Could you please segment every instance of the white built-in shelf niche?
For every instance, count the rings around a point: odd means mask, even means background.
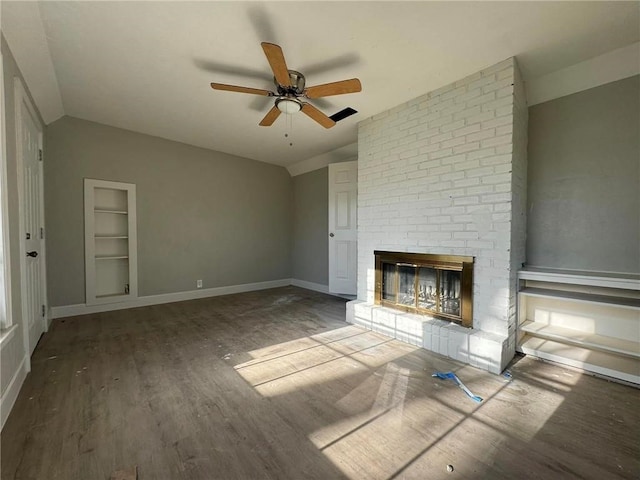
[[[125,301],[137,297],[137,251],[136,228],[136,190],[134,184],[90,179],[85,179],[84,188],[85,223],[85,262],[86,284],[86,305],[92,305]]]
[[[520,288],[519,295],[518,350],[524,353],[640,385],[640,276],[634,274],[598,272],[580,272],[554,269],[528,268],[519,272]]]

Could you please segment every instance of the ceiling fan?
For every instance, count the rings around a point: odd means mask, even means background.
[[[309,87],[305,87],[305,76],[299,72],[288,69],[281,47],[273,43],[262,42],[261,44],[268,61],[274,74],[275,92],[267,90],[216,83],[210,83],[213,89],[273,97],[276,97],[275,104],[258,125],[263,126],[271,126],[282,113],[290,114],[301,111],[319,124],[326,128],[332,128],[336,122],[356,112],[355,110],[348,108],[330,117],[312,105],[304,100],[344,94],[361,92],[361,82],[356,78]]]

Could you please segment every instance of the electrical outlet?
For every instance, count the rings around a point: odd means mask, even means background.
[[[202,288],[203,284],[202,285],[202,280],[200,279],[197,280],[197,285],[196,285],[198,289]]]

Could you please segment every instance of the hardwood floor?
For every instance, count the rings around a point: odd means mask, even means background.
[[[113,472],[137,466],[139,479],[348,479],[529,478],[638,478],[640,474],[639,390],[524,357],[511,366],[512,381],[344,323],[345,300],[293,287],[277,289],[56,320],[35,351],[29,376],[1,435],[1,479],[108,479]],[[434,371],[454,371],[483,402],[476,404],[451,382],[431,378]]]

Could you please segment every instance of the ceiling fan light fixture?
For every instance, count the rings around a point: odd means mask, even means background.
[[[294,98],[288,97],[282,97],[277,99],[275,104],[278,109],[283,113],[288,114],[293,114],[298,112],[301,110],[302,106],[301,102]]]

